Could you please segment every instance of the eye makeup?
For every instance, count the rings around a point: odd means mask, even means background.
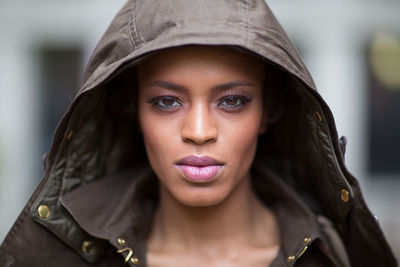
[[[236,88],[236,89],[224,91],[222,92],[220,97],[219,97],[217,106],[222,108],[228,111],[234,111],[239,110],[245,106],[253,100],[253,95],[245,90],[238,88]]]
[[[226,96],[222,98],[221,98],[217,106],[230,111],[238,110],[242,108],[250,102],[252,101],[252,98],[246,97],[248,96],[240,95],[233,94],[231,95]]]
[[[168,110],[176,108],[183,105],[179,100],[177,97],[169,95],[160,95],[162,96],[158,96],[154,97],[147,101],[146,102],[153,105],[153,106],[157,108],[162,109]]]
[[[242,110],[245,106],[253,100],[253,94],[247,90],[240,88],[235,88],[222,91],[215,94],[212,101],[214,106],[224,111],[230,112],[234,112]],[[162,91],[170,91],[161,89],[158,93],[154,92],[155,97],[151,97],[145,102],[153,105],[152,106],[162,111],[172,112],[181,107],[186,105],[184,100],[170,92],[164,92]]]

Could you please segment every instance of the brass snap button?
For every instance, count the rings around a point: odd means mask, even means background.
[[[349,191],[345,189],[342,189],[341,192],[341,197],[342,201],[346,203],[348,202],[350,198]]]
[[[48,206],[43,204],[38,207],[38,214],[40,217],[40,218],[44,219],[48,218],[50,214],[50,210]]]
[[[310,237],[306,237],[304,240],[305,243],[309,243],[311,239]]]
[[[94,245],[92,241],[83,241],[81,247],[82,252],[90,254],[93,250],[94,249]]]
[[[289,256],[287,261],[290,263],[291,262],[295,260],[295,256]]]
[[[134,257],[130,259],[131,262],[135,264],[138,264],[139,263],[139,259],[135,257]]]
[[[117,241],[121,246],[125,246],[126,244],[126,243],[125,239],[121,238],[118,238]]]

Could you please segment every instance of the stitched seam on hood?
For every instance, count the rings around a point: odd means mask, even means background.
[[[246,34],[246,45],[248,48],[249,44],[249,34],[251,31],[250,19],[249,14],[249,2],[250,1],[246,0],[246,28],[245,26]]]
[[[130,39],[134,47],[134,51],[140,48],[140,44],[142,43],[139,36],[136,25],[136,14],[137,6],[135,2],[132,2],[132,9],[131,14],[129,18],[128,27],[129,29]],[[136,43],[135,41],[136,38]]]
[[[133,17],[134,11],[133,12],[134,7],[131,8],[131,13],[129,17],[128,24],[128,28],[129,38],[132,48],[132,52],[136,50],[136,46],[134,41],[133,38],[131,26]]]

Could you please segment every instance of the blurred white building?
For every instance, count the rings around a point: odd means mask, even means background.
[[[56,127],[52,123],[58,120],[77,89],[79,76],[95,45],[120,7],[124,4],[125,0],[84,0],[56,1],[0,0],[0,244],[41,178],[41,158],[48,148],[51,132]],[[368,203],[378,218],[398,259],[400,255],[400,172],[376,172],[370,167],[371,149],[371,81],[369,69],[385,69],[384,65],[399,66],[391,75],[385,77],[394,83],[394,88],[399,89],[400,65],[400,0],[339,0],[335,1],[319,0],[267,0],[271,8],[298,47],[315,80],[317,87],[332,109],[340,135],[346,135],[349,140],[346,156],[347,167],[359,179]],[[382,45],[389,47],[391,63],[379,56],[373,57]],[[400,157],[390,159],[400,163]],[[400,112],[396,120],[400,126]],[[53,108],[59,111],[49,115]],[[65,78],[63,85],[56,83]],[[56,86],[60,92],[51,91]],[[371,63],[371,58],[379,58]]]

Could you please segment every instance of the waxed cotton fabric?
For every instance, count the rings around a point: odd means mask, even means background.
[[[131,70],[149,55],[166,48],[188,45],[222,45],[234,47],[252,54],[268,62],[272,78],[269,87],[280,91],[284,108],[278,121],[270,125],[267,133],[260,138],[254,165],[264,166],[279,177],[299,196],[298,201],[304,201],[312,214],[328,218],[344,245],[352,266],[397,266],[396,262],[380,228],[364,201],[357,181],[346,169],[333,117],[329,108],[317,91],[310,75],[295,48],[263,0],[206,0],[198,1],[176,0],[130,0],[119,12],[98,44],[87,66],[81,88],[68,110],[59,123],[49,152],[45,162],[45,171],[43,179],[0,248],[0,265],[15,266],[43,266],[43,260],[54,263],[63,259],[67,266],[87,266],[91,263],[101,266],[119,266],[122,257],[114,252],[119,246],[115,238],[122,229],[112,229],[96,232],[81,225],[73,208],[67,209],[63,204],[63,198],[116,173],[129,169],[131,179],[141,180],[148,166],[140,134],[134,116],[129,112],[134,106],[135,84]],[[144,253],[142,236],[146,232],[144,226],[151,221],[151,205],[144,204],[133,211],[125,224],[129,224],[130,219],[140,222],[130,237],[140,254]],[[308,251],[311,266],[318,266],[324,256],[316,249]],[[38,215],[37,210],[40,205],[48,205],[51,215],[45,220]],[[88,240],[92,243],[94,248],[89,253],[82,250],[82,243]],[[126,201],[116,202],[110,199],[109,205],[113,203],[122,210],[129,206]],[[268,186],[267,180],[254,177],[257,187]],[[349,191],[349,200],[345,203],[341,198],[342,189]],[[141,203],[147,203],[144,195],[133,194],[131,198],[139,198]],[[37,250],[50,249],[51,253],[32,253]],[[285,264],[303,266],[300,260]],[[102,224],[93,217],[95,224]],[[319,225],[313,230],[320,232]],[[333,260],[337,266],[344,265]],[[126,104],[127,97],[133,100]],[[91,196],[103,198],[107,196]]]

